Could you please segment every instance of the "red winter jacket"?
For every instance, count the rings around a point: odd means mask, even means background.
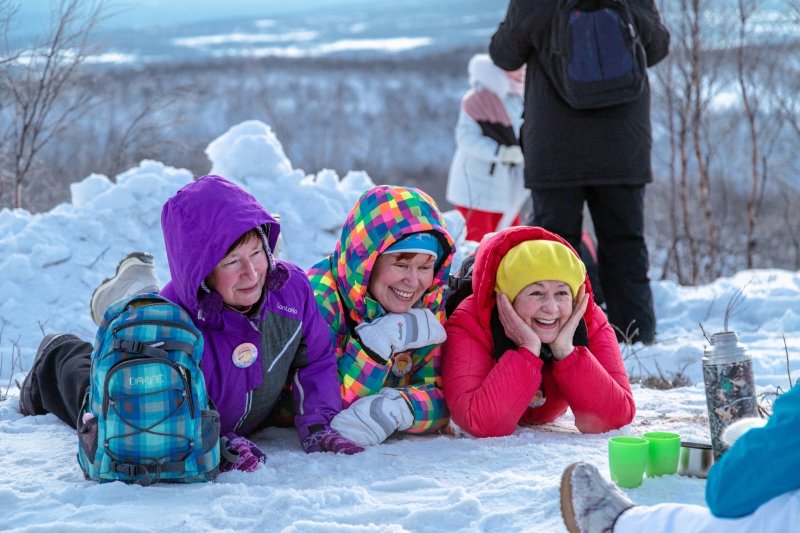
[[[584,318],[589,339],[588,346],[579,346],[565,359],[545,364],[538,356],[525,348],[506,350],[498,360],[494,357],[490,318],[495,302],[495,277],[500,261],[507,251],[523,241],[543,239],[559,241],[569,246],[562,238],[541,228],[515,227],[504,231],[481,243],[473,267],[473,294],[464,300],[445,324],[447,339],[443,347],[443,386],[445,399],[455,423],[470,434],[481,437],[510,435],[518,425],[544,424],[550,422],[571,408],[577,428],[584,433],[601,433],[631,423],[635,413],[635,405],[615,334],[604,313],[590,298]],[[529,403],[541,387],[547,400],[540,407],[530,408]],[[591,287],[587,277],[586,288],[591,295]]]

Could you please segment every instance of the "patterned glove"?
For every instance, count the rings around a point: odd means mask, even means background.
[[[352,455],[364,451],[363,447],[359,446],[346,438],[336,431],[331,429],[314,432],[303,440],[302,445],[306,453],[321,452],[331,452]]]
[[[359,445],[375,445],[380,443],[397,430],[406,430],[413,424],[414,418],[413,413],[403,397],[397,390],[389,388],[383,388],[376,394],[361,398],[335,416],[331,422],[331,426],[343,436]]]
[[[413,309],[406,313],[389,313],[369,323],[361,323],[355,328],[363,344],[386,361],[395,353],[442,343],[446,340],[446,333],[444,328],[436,317],[428,308],[423,309]]]
[[[221,467],[221,471],[226,472],[231,470],[235,470],[247,472],[253,472],[262,464],[266,462],[266,454],[257,447],[254,443],[243,437],[235,435],[234,433],[228,433],[224,442],[223,457]]]

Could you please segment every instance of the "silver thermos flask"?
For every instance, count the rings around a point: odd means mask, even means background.
[[[728,446],[722,442],[721,437],[725,429],[734,422],[744,417],[758,417],[757,401],[752,364],[752,360],[743,344],[739,342],[737,333],[732,331],[724,331],[712,335],[710,339],[711,345],[705,348],[703,360],[703,371],[714,460],[718,460]]]

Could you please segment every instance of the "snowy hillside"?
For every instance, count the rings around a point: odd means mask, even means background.
[[[137,487],[120,484],[101,485],[84,481],[75,459],[77,441],[74,431],[52,416],[22,417],[18,412],[18,391],[11,385],[8,399],[0,402],[0,531],[291,531],[564,531],[558,508],[558,486],[562,469],[575,460],[591,461],[607,474],[606,440],[612,435],[672,429],[688,440],[709,441],[700,363],[705,342],[698,323],[710,334],[723,328],[726,307],[740,290],[745,298],[728,321],[752,353],[757,381],[763,391],[788,386],[783,338],[788,343],[794,380],[800,376],[800,273],[777,270],[745,271],[702,287],[682,287],[670,282],[652,283],[659,325],[656,345],[623,348],[631,375],[673,374],[682,370],[695,385],[664,391],[633,387],[638,410],[634,424],[604,435],[579,435],[569,414],[546,427],[520,429],[509,437],[477,440],[439,435],[395,438],[360,455],[304,454],[292,430],[268,429],[253,438],[268,454],[267,465],[251,475],[232,471],[210,485]],[[88,339],[95,333],[87,305],[94,285],[112,273],[118,260],[133,249],[155,254],[159,279],[166,283],[168,274],[160,228],[160,208],[165,200],[193,177],[188,171],[145,160],[139,165],[113,178],[94,174],[72,185],[70,202],[35,216],[23,210],[0,210],[0,394],[13,377],[22,381],[44,332],[71,332]],[[284,257],[306,267],[332,250],[348,208],[373,181],[363,172],[348,172],[343,178],[326,169],[310,175],[294,169],[270,127],[250,120],[234,127],[207,147],[212,171],[242,184],[283,220]],[[673,476],[649,480],[627,492],[639,503],[670,501],[703,503],[704,480]],[[20,364],[11,369],[12,355],[20,354]]]

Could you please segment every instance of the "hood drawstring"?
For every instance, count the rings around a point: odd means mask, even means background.
[[[203,294],[199,298],[199,306],[197,316],[198,320],[205,322],[213,329],[222,329],[223,325],[222,315],[222,311],[224,307],[224,301],[219,293],[210,289],[204,280],[199,287]]]
[[[265,291],[275,291],[281,289],[289,279],[290,274],[288,268],[281,262],[275,260],[269,242],[270,225],[265,224],[256,228],[263,241],[264,249],[267,255],[268,263],[268,270]]]
[[[200,295],[198,299],[198,306],[197,319],[204,322],[214,329],[219,329],[223,328],[222,312],[224,308],[224,301],[218,292],[210,289],[204,280],[200,285]],[[276,260],[269,245],[269,235],[270,227],[267,223],[256,228],[262,240],[268,263],[267,279],[265,285],[265,291],[275,291],[281,289],[289,279],[290,273],[287,267],[281,262]]]

